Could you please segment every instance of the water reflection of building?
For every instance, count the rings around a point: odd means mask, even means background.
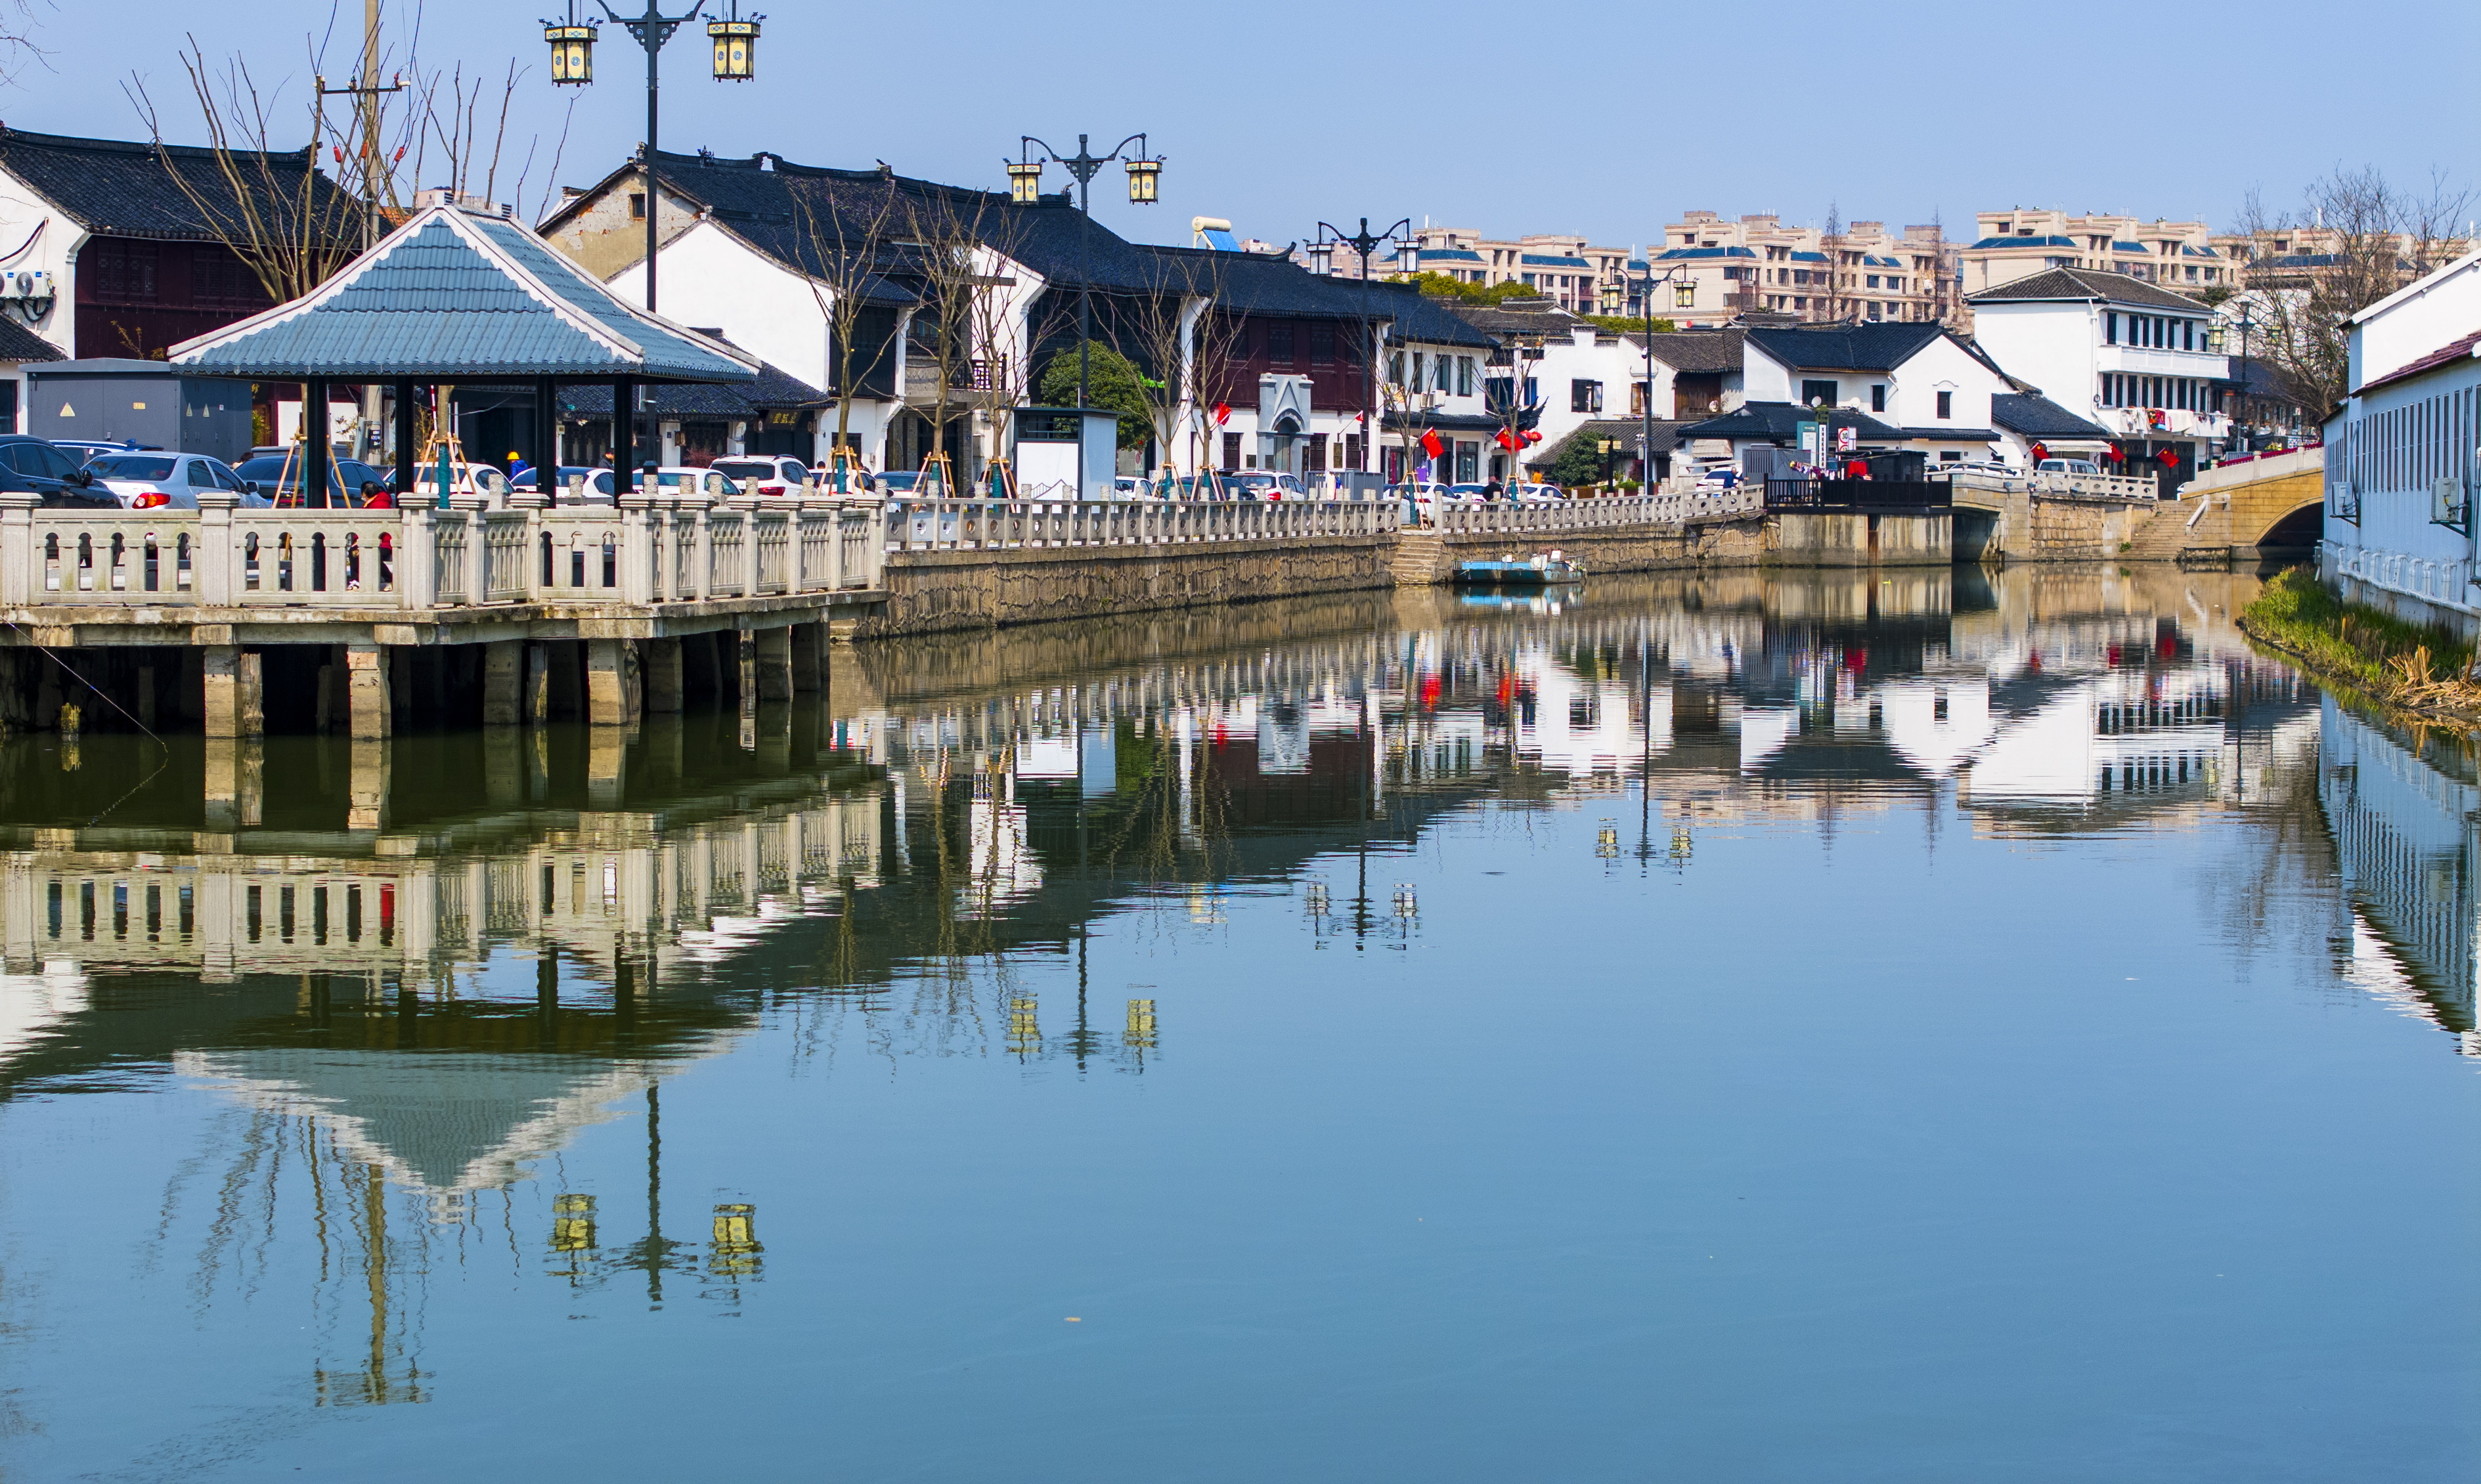
[[[2470,755],[2452,743],[2437,746],[2427,758],[2329,697],[2320,710],[2318,796],[2339,857],[2345,918],[2335,936],[2348,981],[2398,1002],[2458,1035],[2466,1054],[2481,1055],[2481,1036],[2475,1028],[2476,952],[2481,952],[2481,923],[2476,923],[2474,877],[2481,788],[2475,788]]]

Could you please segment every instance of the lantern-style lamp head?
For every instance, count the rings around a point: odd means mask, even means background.
[[[1601,285],[1599,293],[1601,312],[1607,317],[1620,314],[1625,305],[1625,291],[1623,286],[1615,281],[1606,281]]]
[[[1042,164],[1034,161],[1020,161],[1006,163],[1011,202],[1018,205],[1032,205],[1039,199]]]
[[[710,21],[706,29],[713,44],[713,76],[719,81],[747,81],[753,79],[755,51],[763,16],[739,17],[736,6],[733,13],[725,18]]]
[[[565,21],[544,21],[544,37],[551,49],[551,75],[557,86],[585,86],[592,81],[592,47],[598,34],[594,24],[579,20],[573,14]]]
[[[2207,339],[2208,351],[2214,353],[2224,353],[2227,348],[2228,334],[2226,326],[2217,323],[2208,328]]]
[[[1695,283],[1689,279],[1683,279],[1675,285],[1675,305],[1680,308],[1691,308],[1695,306]]]
[[[1420,272],[1420,248],[1417,242],[1407,241],[1399,244],[1397,247],[1397,271],[1406,275],[1414,275]]]
[[[1335,247],[1333,244],[1323,240],[1315,240],[1308,246],[1309,269],[1313,275],[1322,277],[1331,276],[1333,272]]]
[[[1127,161],[1126,166],[1131,202],[1137,204],[1153,204],[1159,201],[1159,179],[1162,163],[1161,159],[1149,159],[1141,157]]]

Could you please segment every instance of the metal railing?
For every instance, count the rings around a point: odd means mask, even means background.
[[[1378,537],[1396,531],[1400,510],[1395,502],[1359,500],[1257,501],[1066,501],[956,499],[889,501],[883,513],[886,548],[890,553],[1188,544],[1251,540],[1308,541]]]
[[[1765,482],[1765,505],[1768,509],[1814,509],[1834,511],[1939,508],[1952,505],[1952,486],[1946,481],[1896,481],[1770,479]]]
[[[38,508],[32,496],[0,494],[0,606],[251,607],[413,611],[521,604],[640,605],[875,588],[882,583],[883,548],[878,503],[827,496],[748,497],[718,508],[699,496],[601,508],[237,509],[207,493],[196,510],[53,510]]]

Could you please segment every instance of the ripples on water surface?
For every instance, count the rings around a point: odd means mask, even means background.
[[[2249,651],[2229,626],[2247,579],[2052,571],[1599,582],[1569,606],[1374,597],[876,647],[842,656],[823,704],[650,723],[621,748],[571,732],[265,743],[227,833],[205,832],[199,747],[38,738],[0,753],[0,1468],[12,1478],[848,1477],[858,1479],[2468,1479],[2476,1470],[2473,1116],[2474,773],[2455,744],[2390,734]]]

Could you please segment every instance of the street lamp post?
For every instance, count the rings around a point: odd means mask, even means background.
[[[1370,257],[1379,245],[1393,241],[1397,245],[1397,272],[1409,274],[1418,271],[1419,247],[1408,218],[1379,232],[1371,232],[1367,217],[1361,217],[1359,231],[1349,235],[1320,220],[1310,249],[1312,273],[1322,278],[1331,274],[1333,250],[1337,246],[1348,246],[1356,249],[1364,308],[1366,363],[1366,393],[1360,472],[1368,472],[1378,427],[1372,419],[1378,410],[1376,321],[1370,311]]]
[[[1675,307],[1694,307],[1694,283],[1684,263],[1658,275],[1653,273],[1650,265],[1637,282],[1644,319],[1645,377],[1641,409],[1640,488],[1652,489],[1652,433],[1655,381],[1653,369],[1654,290],[1658,283],[1674,283]],[[1606,313],[1614,313],[1624,305],[1625,286],[1621,281],[1604,284],[1601,295]]]
[[[646,129],[644,144],[645,306],[651,315],[658,311],[659,189],[658,185],[659,54],[679,28],[703,14],[708,0],[699,0],[689,13],[669,17],[661,13],[658,0],[646,0],[643,14],[626,17],[613,11],[607,0],[596,0],[609,21],[623,26],[644,50],[646,62]],[[565,19],[543,21],[544,37],[552,51],[552,79],[557,86],[586,86],[592,81],[591,54],[601,22],[580,16],[574,0],[570,0]],[[737,0],[725,0],[729,11],[706,25],[714,49],[713,75],[719,81],[748,81],[754,76],[754,57],[763,14],[740,15]],[[614,470],[626,469],[630,451],[614,450]]]
[[[1090,180],[1107,164],[1121,160],[1127,169],[1131,201],[1135,204],[1156,204],[1163,157],[1146,155],[1147,138],[1143,133],[1130,135],[1103,156],[1092,155],[1087,146],[1088,135],[1079,134],[1079,152],[1065,157],[1037,137],[1022,136],[1019,161],[1005,162],[1013,204],[1032,205],[1038,201],[1041,168],[1046,163],[1058,163],[1069,170],[1079,189],[1081,259],[1085,256],[1085,234],[1090,224]],[[1079,370],[1078,407],[1087,404],[1089,378],[1090,317],[1090,273],[1081,272],[1079,309]],[[1123,153],[1134,143],[1137,147],[1135,155]]]

